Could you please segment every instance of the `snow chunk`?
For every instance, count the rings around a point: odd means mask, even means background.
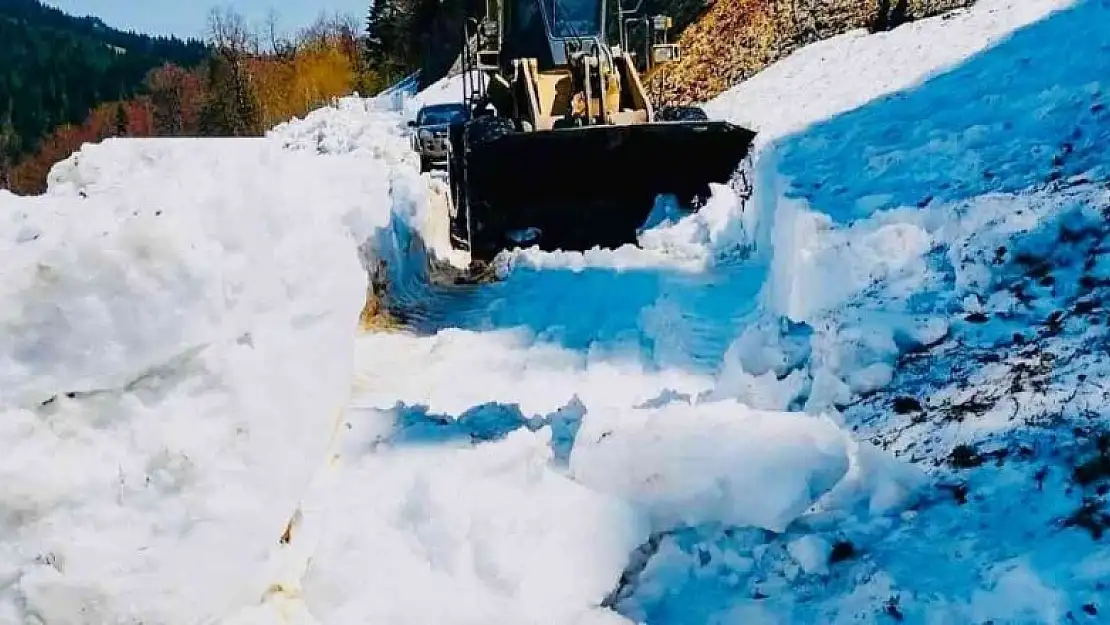
[[[366,455],[364,426],[356,422],[346,445],[344,476],[328,506],[332,521],[305,582],[305,597],[322,622],[457,623],[492,623],[551,622],[555,623],[624,622],[595,609],[617,580],[628,556],[647,532],[640,518],[620,501],[592,492],[551,470],[550,429],[516,431],[500,441],[476,447],[418,448],[403,446]]]
[[[285,148],[282,139],[190,140],[110,140],[86,147],[53,169],[47,195],[25,199],[0,193],[0,438],[6,442],[0,475],[0,621],[206,623],[259,600],[271,582],[270,563],[287,523],[326,456],[337,417],[349,401],[352,341],[367,288],[358,248],[364,238],[390,221],[387,149],[375,152],[369,132],[353,139],[364,151],[324,142],[336,157]],[[377,142],[397,141],[379,131]]]
[[[1062,621],[1067,608],[1063,603],[1059,592],[1045,584],[1027,562],[1013,561],[1001,563],[987,573],[989,588],[974,591],[972,598],[971,612],[976,621],[1004,620],[1010,622],[1021,622],[1028,621],[1048,623]]]
[[[690,406],[675,403],[656,410],[641,410],[627,413],[605,425],[587,422],[570,457],[573,477],[590,487],[629,500],[648,513],[658,527],[715,522],[780,531],[843,478],[849,468],[848,447],[844,434],[828,420],[804,415],[755,411],[735,401],[723,401]]]
[[[831,546],[828,541],[817,535],[807,535],[792,541],[787,544],[788,553],[801,567],[806,574],[816,574],[823,575],[828,572],[828,561],[831,550]]]

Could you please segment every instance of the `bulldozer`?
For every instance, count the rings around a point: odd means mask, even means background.
[[[461,59],[463,99],[470,109],[464,120],[449,127],[447,174],[450,191],[450,229],[453,248],[469,251],[472,261],[490,262],[501,250],[536,246],[544,250],[582,251],[597,247],[614,248],[637,241],[637,233],[651,214],[659,196],[671,196],[683,209],[694,210],[708,195],[711,183],[731,183],[751,147],[757,133],[725,121],[711,121],[701,108],[690,106],[654,106],[642,78],[641,67],[657,67],[680,59],[679,46],[664,39],[671,20],[664,15],[634,21],[619,3],[615,6],[620,40],[615,45],[607,34],[608,0],[487,0],[485,16],[466,21]],[[627,24],[639,22],[654,27],[645,43],[646,59],[626,50]]]

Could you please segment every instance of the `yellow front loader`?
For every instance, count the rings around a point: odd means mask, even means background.
[[[606,0],[491,0],[485,19],[469,21],[463,58],[464,80],[462,97],[470,106],[467,120],[450,127],[448,171],[452,197],[451,228],[454,245],[469,250],[474,260],[489,260],[502,249],[535,245],[547,250],[580,250],[634,243],[659,194],[670,194],[689,209],[708,193],[709,183],[729,183],[748,153],[756,133],[724,121],[710,121],[699,107],[653,107],[631,53],[606,41]],[[648,63],[666,63],[680,54],[675,44],[658,42],[650,46]],[[667,18],[656,17],[654,23],[666,27]]]

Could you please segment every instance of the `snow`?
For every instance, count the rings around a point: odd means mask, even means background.
[[[898,92],[939,76],[1005,40],[1018,30],[1070,5],[1068,0],[1029,0],[1020,4],[1009,0],[980,0],[973,7],[944,16],[906,24],[893,31],[871,34],[861,30],[811,44],[772,65],[743,83],[704,105],[710,117],[723,117],[758,131],[757,141],[764,144],[877,101],[899,101]],[[965,101],[973,100],[960,90],[948,96]],[[1001,88],[1009,89],[1011,85],[990,81]],[[939,35],[946,45],[935,45]]]
[[[386,452],[371,453],[371,428],[360,435],[357,426],[347,438],[349,466],[338,488],[330,534],[323,544],[305,581],[305,597],[322,622],[458,623],[525,622],[606,623],[605,615],[589,609],[604,598],[642,532],[638,517],[620,500],[600,495],[561,476],[550,468],[549,431],[538,433],[519,430],[477,449],[453,444],[439,449],[420,436]]]
[[[342,100],[255,140],[105,141],[58,165],[43,198],[0,197],[0,366],[0,436],[11,444],[0,465],[0,622],[289,623],[551,623],[575,625],[820,622],[1096,622],[1103,611],[1110,560],[1097,541],[1108,526],[1102,349],[1107,345],[1106,173],[1097,145],[1107,144],[1105,1],[983,0],[971,9],[876,35],[853,33],[804,48],[707,105],[711,113],[753,125],[762,134],[752,167],[755,195],[746,203],[723,184],[700,213],[681,218],[663,201],[637,247],[576,253],[521,250],[503,255],[493,284],[457,285],[440,279],[441,262],[463,265],[446,243],[443,182],[420,174],[403,123],[414,107],[462,91],[450,78],[416,96]],[[357,332],[370,274],[385,280],[400,329]]]
[[[781,531],[845,476],[849,466],[847,442],[834,424],[808,416],[753,411],[736,402],[717,402],[702,406],[674,405],[627,415],[620,420],[603,418],[589,423],[593,431],[603,428],[612,433],[596,442],[576,445],[570,460],[574,478],[599,492],[612,493],[644,509],[660,531],[677,526],[716,522]],[[591,433],[591,428],[584,428],[579,437]]]
[[[414,119],[421,107],[431,105],[464,102],[466,88],[477,88],[485,85],[485,75],[476,71],[468,73],[462,73],[445,77],[435,82],[424,89],[404,99],[399,109],[407,118]]]
[[[211,619],[258,601],[268,584],[270,561],[278,539],[327,454],[337,418],[348,404],[352,339],[367,284],[356,245],[389,221],[389,180],[372,153],[325,159],[310,151],[290,151],[273,140],[111,140],[87,147],[52,170],[49,194],[31,199],[0,194],[0,273],[0,428],[8,450],[0,461],[0,622],[176,622]]]
[[[831,551],[831,546],[827,540],[815,535],[807,535],[787,543],[787,552],[799,565],[806,574],[825,574],[829,571],[827,562]]]

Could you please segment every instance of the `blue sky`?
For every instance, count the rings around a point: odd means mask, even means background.
[[[242,14],[252,23],[262,24],[271,8],[277,9],[280,28],[284,31],[291,31],[309,23],[323,10],[330,14],[336,11],[353,14],[361,20],[369,8],[370,0],[117,0],[44,0],[48,3],[74,15],[95,15],[111,26],[152,34],[172,34],[182,37],[203,37],[207,14],[212,6],[229,5]]]

